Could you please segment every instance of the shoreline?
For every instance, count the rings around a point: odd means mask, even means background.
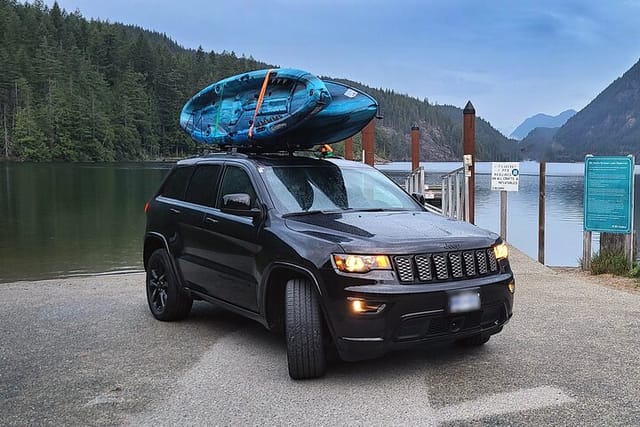
[[[640,279],[609,274],[593,275],[590,272],[582,271],[580,267],[548,266],[537,265],[548,268],[557,274],[570,278],[578,278],[590,283],[612,289],[625,291],[633,293],[640,293]],[[130,268],[123,270],[111,270],[100,272],[74,273],[55,276],[53,277],[31,278],[27,278],[15,280],[0,280],[0,286],[40,283],[56,283],[69,280],[73,282],[77,282],[83,280],[89,281],[96,278],[111,278],[119,276],[125,277],[145,274],[145,270],[141,268]]]

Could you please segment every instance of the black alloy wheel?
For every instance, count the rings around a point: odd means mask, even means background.
[[[152,253],[147,264],[146,289],[148,305],[154,317],[159,320],[166,321],[179,320],[185,318],[189,313],[191,309],[193,301],[191,297],[184,292],[179,286],[170,264],[167,252],[163,249],[158,249]]]

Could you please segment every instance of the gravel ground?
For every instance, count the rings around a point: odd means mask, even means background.
[[[578,267],[552,267],[552,270],[561,274],[574,277],[585,282],[608,287],[615,289],[633,292],[640,293],[640,279],[627,277],[617,276],[610,274],[606,274],[594,275],[589,272],[585,271]]]
[[[597,285],[576,272],[557,272],[538,264],[515,249],[510,256],[517,280],[516,301],[513,320],[484,347],[470,350],[448,345],[395,353],[376,360],[354,363],[332,361],[325,379],[297,382],[288,379],[284,343],[257,324],[204,303],[196,303],[189,319],[174,323],[157,322],[149,313],[144,295],[144,275],[134,274],[0,284],[2,339],[0,343],[0,424],[13,425],[413,425],[638,425],[640,414],[640,366],[638,356],[640,337],[640,292]]]

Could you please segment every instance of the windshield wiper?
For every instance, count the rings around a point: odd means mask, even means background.
[[[324,210],[315,210],[305,211],[291,212],[283,214],[282,217],[285,218],[290,217],[305,216],[321,214],[326,215],[346,213],[357,212],[397,212],[408,211],[408,209],[400,208],[344,208],[346,209]]]
[[[387,212],[392,211],[394,212],[407,211],[407,209],[401,208],[349,208],[348,211],[353,212]]]
[[[322,214],[332,214],[341,213],[344,211],[339,209],[337,210],[318,210],[302,211],[286,213],[282,215],[283,218],[299,216],[304,216]]]

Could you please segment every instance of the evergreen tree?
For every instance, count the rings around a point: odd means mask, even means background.
[[[198,148],[179,127],[179,114],[184,103],[199,90],[215,81],[243,72],[272,67],[243,54],[239,56],[234,51],[207,52],[200,46],[197,50],[184,49],[164,34],[144,30],[135,26],[85,20],[79,12],[68,13],[55,1],[50,9],[42,0],[22,4],[14,0],[0,0],[0,156],[21,160],[94,161],[129,160],[189,155],[196,152]],[[353,82],[345,82],[361,88],[379,101],[384,118],[376,123],[376,149],[378,155],[396,160],[409,159],[409,133],[412,125],[419,124],[422,133],[423,159],[428,161],[432,152],[438,152],[441,160],[459,158],[462,150],[461,110],[453,107],[439,106],[385,89],[372,89]],[[479,118],[476,125],[479,159],[514,158],[517,154],[513,144]],[[355,135],[354,142],[356,156],[361,156],[360,135]]]

